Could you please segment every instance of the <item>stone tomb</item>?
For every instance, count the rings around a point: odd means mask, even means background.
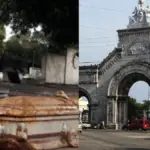
[[[23,146],[26,150],[31,149],[41,150],[46,149],[51,149],[65,147],[79,147],[78,134],[78,120],[79,116],[78,103],[78,97],[69,97],[62,91],[56,93],[56,96],[46,97],[24,96],[18,96],[5,98],[0,100],[0,136],[1,134],[0,141],[0,147],[3,147],[3,149],[13,146],[20,147],[20,149],[23,149]]]

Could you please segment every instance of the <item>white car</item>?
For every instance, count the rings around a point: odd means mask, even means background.
[[[91,127],[91,124],[85,123],[83,123],[82,126],[84,129],[87,129]]]
[[[78,130],[81,134],[82,132],[82,124],[80,122],[78,126]]]

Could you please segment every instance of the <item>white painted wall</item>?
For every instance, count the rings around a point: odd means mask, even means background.
[[[73,60],[74,54],[78,51],[74,49],[68,49],[66,59],[66,72],[65,76],[66,80],[65,78],[66,84],[78,84],[79,82],[79,59],[78,62],[75,62],[78,64],[77,68],[74,68],[73,62],[74,64]]]
[[[42,76],[41,69],[33,67],[30,67],[29,70],[29,74],[30,78],[34,78],[34,79],[38,78]]]
[[[68,49],[66,55],[62,55],[52,54],[49,53],[45,58],[45,55],[42,59],[42,73],[46,83],[64,84],[71,84],[75,85],[78,84],[79,78],[79,69],[78,65],[77,68],[74,68],[73,61],[74,54],[78,51],[75,49]],[[78,64],[78,61],[77,62]]]
[[[64,80],[65,64],[65,56],[61,55],[52,54],[48,54],[46,58],[46,62],[45,66],[46,64],[45,69],[46,67],[45,75],[45,79],[46,83],[53,83],[60,84],[64,84]]]

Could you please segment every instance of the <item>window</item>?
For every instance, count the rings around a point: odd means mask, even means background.
[[[143,124],[143,120],[140,120],[139,123],[141,126]]]
[[[135,120],[130,122],[132,123],[130,124],[137,124],[137,121]]]

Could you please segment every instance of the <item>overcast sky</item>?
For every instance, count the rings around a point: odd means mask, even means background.
[[[117,44],[117,39],[118,41],[116,30],[121,29],[125,29],[128,24],[129,19],[128,19],[132,14],[133,11],[135,7],[138,3],[138,0],[80,0],[80,20],[79,18],[80,29],[79,34],[80,32],[80,64],[84,64],[88,65],[87,61],[90,64],[98,63],[102,61],[114,48]],[[149,88],[147,83],[139,81],[139,82],[135,83],[130,90],[129,96],[131,96],[135,98],[139,101],[141,101],[145,99],[148,99],[148,90]],[[145,2],[150,4],[150,0],[148,0]]]

